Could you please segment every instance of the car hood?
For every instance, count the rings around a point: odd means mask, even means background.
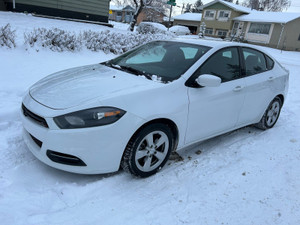
[[[111,96],[117,97],[125,94],[129,92],[143,90],[153,88],[158,85],[163,85],[160,83],[149,80],[144,77],[131,74],[99,64],[94,65],[92,65],[74,68],[58,72],[46,77],[35,84],[31,87],[29,93],[34,100],[47,107],[54,109],[65,109],[77,106],[93,99],[101,100],[101,98],[107,98]]]

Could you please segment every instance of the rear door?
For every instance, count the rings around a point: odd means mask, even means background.
[[[258,122],[261,119],[262,115],[271,101],[275,97],[278,90],[284,83],[280,79],[273,71],[274,61],[269,57],[263,53],[257,50],[251,48],[241,47],[243,60],[245,64],[245,68],[243,72],[245,76],[245,80],[246,84],[245,89],[246,94],[245,97],[245,103],[242,109],[240,117],[238,122],[239,126],[246,125]]]

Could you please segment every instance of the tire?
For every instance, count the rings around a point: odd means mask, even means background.
[[[269,105],[259,123],[255,124],[255,127],[264,130],[272,128],[276,123],[279,117],[282,105],[282,102],[280,98],[279,97],[275,97]]]
[[[152,175],[158,172],[165,164],[169,158],[170,154],[174,147],[174,136],[171,129],[167,125],[159,123],[154,123],[156,124],[151,124],[145,127],[132,137],[127,146],[123,155],[121,166],[126,172],[129,172],[135,176],[144,178]]]

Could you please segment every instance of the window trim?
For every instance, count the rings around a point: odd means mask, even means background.
[[[216,31],[216,36],[221,37],[227,37],[228,33],[228,30],[218,29]],[[226,34],[224,35],[219,35],[218,32],[226,32]]]
[[[188,79],[185,83],[185,86],[192,88],[203,88],[203,86],[201,86],[196,82],[196,78],[201,75],[196,74],[199,69],[212,57],[219,52],[225,50],[229,48],[236,48],[237,50],[239,62],[239,78],[234,79],[230,80],[230,81],[238,79],[241,79],[245,77],[243,73],[244,62],[243,58],[241,54],[241,47],[239,46],[229,46],[218,50],[208,57],[193,73]],[[226,82],[223,82],[220,84],[228,82],[227,80]]]
[[[205,10],[204,13],[204,18],[207,20],[214,20],[216,16],[216,10],[207,9],[209,10]],[[209,16],[205,15],[208,13],[206,12],[211,12],[209,14],[213,13],[213,16]]]
[[[251,22],[249,26],[248,32],[247,33],[258,35],[265,35],[269,36],[270,35],[271,27],[272,29],[272,24],[270,23],[253,22]],[[252,32],[250,31],[251,27],[253,24],[268,25],[269,25],[269,29],[267,35],[266,33],[262,33]]]
[[[219,10],[218,13],[217,19],[221,21],[228,21],[231,15],[231,11],[229,10]],[[225,17],[223,16],[221,17],[220,15],[222,11],[225,15],[227,12],[228,16],[229,17]]]
[[[206,28],[204,33],[205,35],[214,35],[214,29],[212,28]],[[211,33],[212,34],[208,33],[210,34],[207,34],[206,31],[210,30],[211,30]]]

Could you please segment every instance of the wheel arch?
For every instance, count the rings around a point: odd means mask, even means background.
[[[177,126],[175,122],[169,119],[165,118],[158,118],[149,121],[140,126],[134,133],[130,138],[127,143],[122,155],[120,162],[120,168],[121,166],[121,162],[123,158],[125,151],[128,145],[132,139],[133,138],[139,133],[142,129],[151,124],[158,123],[165,124],[171,128],[172,133],[174,137],[174,146],[173,150],[175,150],[177,147],[179,139],[179,131]]]
[[[171,128],[172,133],[174,137],[174,149],[176,149],[178,144],[179,136],[179,132],[178,127],[175,122],[170,119],[164,118],[158,118],[149,121],[145,123],[137,129],[135,133],[131,136],[129,141],[142,130],[142,129],[151,124],[158,123],[164,124]]]
[[[281,101],[283,106],[284,102],[284,96],[281,94],[278,95],[274,98],[278,97]]]

